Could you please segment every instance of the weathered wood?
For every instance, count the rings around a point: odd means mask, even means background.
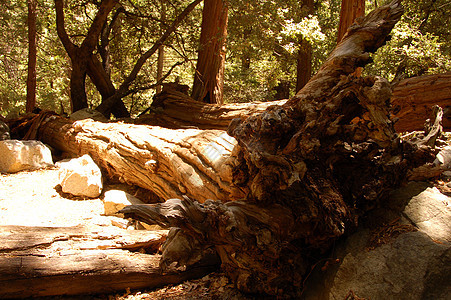
[[[164,91],[156,96],[152,104],[150,113],[142,116],[135,121],[135,124],[145,124],[175,129],[184,128],[215,129],[226,130],[233,119],[238,118],[246,118],[246,116],[266,110],[269,106],[285,104],[287,100],[283,100],[268,102],[259,102],[241,103],[225,104],[221,105],[204,103],[193,99],[187,95],[181,92],[169,89]]]
[[[451,73],[428,75],[406,79],[399,82],[394,88],[393,95],[391,99],[393,113],[395,117],[399,119],[395,124],[395,128],[397,132],[414,131],[423,130],[426,117],[431,115],[433,106],[437,105],[441,107],[445,110],[445,115],[442,121],[443,128],[448,131],[451,130]]]
[[[117,229],[93,228],[78,228],[74,227],[62,228],[7,226],[0,226],[0,298],[18,298],[60,295],[71,295],[97,293],[110,293],[128,289],[151,288],[163,285],[178,283],[188,279],[201,276],[211,271],[213,267],[204,265],[185,272],[162,274],[159,268],[160,255],[156,254],[158,249],[166,238],[167,231],[130,231]]]
[[[401,142],[394,129],[388,105],[392,89],[387,81],[378,77],[356,78],[351,74],[370,60],[370,53],[384,44],[390,31],[401,16],[403,10],[399,0],[379,8],[354,24],[318,72],[297,95],[282,105],[268,107],[265,111],[232,121],[228,129],[231,138],[220,130],[200,130],[196,129],[172,130],[156,127],[125,124],[101,124],[90,121],[80,121],[73,123],[54,117],[42,124],[38,132],[41,139],[60,148],[76,153],[90,153],[103,168],[127,181],[152,189],[163,198],[186,195],[193,199],[171,200],[166,203],[148,206],[132,206],[123,211],[128,215],[178,229],[173,229],[163,250],[162,267],[175,265],[183,269],[214,249],[220,256],[223,268],[243,291],[293,296],[299,291],[305,274],[318,257],[330,247],[336,239],[355,228],[359,218],[372,208],[382,203],[388,192],[406,179],[409,169],[419,166],[432,157],[429,148],[421,149],[414,144]]]
[[[130,184],[139,186],[154,192],[160,198],[167,199],[186,195],[197,199],[202,202],[208,199],[216,199],[225,201],[243,198],[246,190],[232,185],[232,175],[233,161],[231,157],[236,141],[225,132],[218,130],[200,130],[196,129],[174,130],[153,126],[148,126],[118,123],[103,123],[85,120],[75,122],[58,116],[50,116],[39,128],[38,135],[39,139],[55,148],[79,155],[89,154],[109,176]]]
[[[130,206],[121,211],[127,215],[147,222],[179,227],[179,232],[168,238],[162,260],[171,265],[174,261],[188,264],[193,260],[192,253],[200,254],[213,245],[221,258],[223,268],[241,290],[291,297],[300,291],[303,279],[312,264],[341,236],[357,226],[359,217],[382,202],[391,190],[406,179],[408,170],[431,158],[427,149],[418,150],[414,144],[402,143],[395,132],[388,105],[391,94],[391,86],[386,80],[377,77],[357,78],[352,75],[357,68],[363,66],[370,61],[370,54],[385,43],[389,33],[404,11],[399,0],[379,8],[355,23],[318,72],[297,95],[282,105],[268,107],[265,111],[231,122],[227,132],[239,142],[234,150],[235,164],[233,171],[233,183],[246,191],[245,201],[226,202],[208,201],[202,204],[189,199],[152,205]],[[188,240],[196,245],[184,258],[174,254]]]

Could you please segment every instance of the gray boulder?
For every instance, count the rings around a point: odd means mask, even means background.
[[[71,194],[75,196],[79,196],[91,198],[96,198],[101,194],[103,186],[102,174],[100,168],[97,166],[89,155],[83,155],[82,157],[63,161],[56,163],[60,167],[59,176],[60,184],[63,192]]]
[[[384,208],[374,211],[365,221],[365,225],[354,234],[338,242],[331,257],[338,258],[339,263],[322,269],[323,264],[319,264],[310,275],[303,294],[303,299],[316,300],[346,299],[351,294],[366,299],[393,299],[408,300],[433,299],[442,300],[449,299],[451,271],[451,254],[450,245],[451,233],[450,226],[451,222],[450,198],[442,194],[435,188],[426,183],[420,183],[413,182],[405,187],[394,192]],[[385,231],[377,230],[385,227]],[[374,241],[382,241],[375,245]]]
[[[13,173],[25,170],[33,170],[54,165],[50,149],[41,142],[33,140],[24,141],[14,140],[5,140],[0,142],[0,172]]]

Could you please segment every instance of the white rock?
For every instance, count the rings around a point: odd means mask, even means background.
[[[59,179],[63,192],[78,196],[83,196],[91,198],[96,198],[101,194],[103,186],[102,175],[99,167],[97,166],[89,155],[83,155],[82,157],[61,162],[56,165],[60,166]]]
[[[126,206],[136,204],[144,204],[142,201],[132,195],[120,190],[110,190],[105,192],[104,199],[105,215],[116,215],[117,212]]]
[[[50,166],[53,166],[53,162],[50,149],[41,142],[33,140],[24,141],[14,140],[5,140],[0,142],[0,171],[10,173],[18,172],[24,170],[32,170]]]

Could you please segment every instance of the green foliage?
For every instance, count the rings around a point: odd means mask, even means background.
[[[449,29],[451,21],[451,4],[449,1],[439,0],[411,1],[404,1],[404,6],[406,11],[400,22],[396,25],[392,32],[392,38],[385,47],[380,48],[373,57],[374,63],[366,67],[365,73],[368,74],[380,75],[390,80],[406,78],[428,74],[432,74],[448,72],[451,70],[451,35]]]
[[[275,87],[282,83],[291,82],[291,95],[294,91],[297,54],[301,40],[308,40],[312,46],[312,71],[316,72],[335,45],[341,0],[314,1],[313,11],[302,5],[302,1],[289,0],[249,1],[229,0],[229,16],[224,94],[226,102],[237,102],[274,99]],[[374,62],[365,68],[365,74],[383,76],[391,80],[420,75],[451,71],[451,4],[445,0],[404,0],[406,13],[392,32],[392,39],[373,56]],[[120,2],[127,13],[121,13],[113,26],[109,40],[111,59],[111,76],[114,84],[117,88],[130,72],[141,54],[151,47],[173,20],[190,2],[186,0],[155,1],[134,0]],[[3,116],[24,112],[26,95],[27,57],[27,12],[26,1],[10,0],[0,0],[1,8],[0,17],[0,112]],[[39,107],[59,112],[62,105],[66,113],[70,111],[69,91],[70,61],[56,34],[54,0],[38,0],[37,13],[38,48],[37,61],[37,103]],[[166,81],[177,81],[191,86],[196,64],[202,9],[200,5],[188,17],[166,43],[164,74],[177,62],[184,61],[183,65],[176,67]],[[65,0],[66,29],[73,41],[79,45],[85,36],[98,7],[98,1]],[[146,62],[133,86],[137,91],[123,99],[133,116],[149,105],[155,90],[144,88],[156,83],[156,54]],[[94,107],[100,103],[102,97],[88,79],[87,92],[90,106]],[[367,12],[389,0],[367,0],[366,4]],[[110,21],[117,7],[109,17]]]

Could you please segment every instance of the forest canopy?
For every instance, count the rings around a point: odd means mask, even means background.
[[[274,0],[270,1],[243,1],[229,0],[228,4],[228,18],[225,59],[224,84],[224,102],[266,101],[284,98],[294,95],[296,91],[296,62],[301,41],[307,41],[312,47],[311,64],[313,75],[336,44],[341,1],[333,0],[308,2]],[[392,39],[386,46],[379,49],[373,57],[374,62],[365,68],[366,75],[380,75],[392,81],[427,74],[442,73],[451,70],[451,38],[449,29],[451,25],[451,4],[444,0],[407,0],[403,2],[406,12],[392,32]],[[111,79],[116,89],[126,79],[139,57],[152,47],[177,17],[192,2],[181,0],[159,1],[120,1],[108,16],[107,23],[111,25],[108,39]],[[57,34],[55,0],[38,0],[36,4],[37,60],[36,72],[37,76],[36,104],[39,108],[70,113],[70,88],[71,62]],[[15,116],[25,111],[28,55],[27,22],[27,5],[25,1],[3,0],[0,15],[0,43],[3,50],[0,54],[0,115],[5,116]],[[203,3],[199,3],[182,21],[175,30],[164,42],[165,51],[163,68],[164,82],[178,82],[191,87],[194,79],[201,27]],[[153,54],[143,65],[127,94],[122,100],[133,117],[149,106],[156,91],[158,56]],[[84,1],[64,0],[65,28],[72,42],[79,45],[84,40],[100,6],[100,1]],[[100,104],[102,98],[95,86],[87,76],[86,87],[88,106],[94,108]],[[366,1],[365,7],[368,12],[388,1]],[[94,52],[94,56],[101,56],[98,46]]]

